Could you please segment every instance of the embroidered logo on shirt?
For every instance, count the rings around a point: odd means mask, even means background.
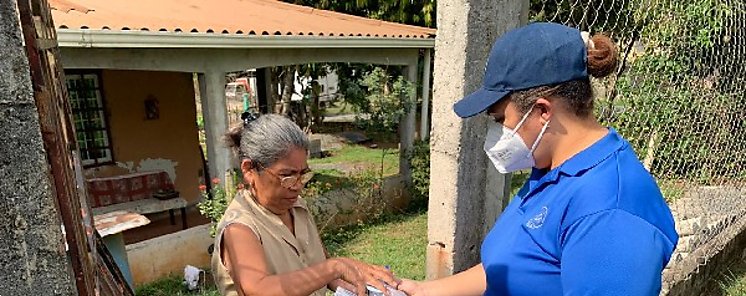
[[[528,221],[526,223],[526,227],[530,228],[531,229],[537,229],[543,226],[546,217],[548,212],[548,209],[545,205],[538,214]]]

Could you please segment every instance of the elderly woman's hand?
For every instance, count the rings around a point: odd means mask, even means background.
[[[335,269],[340,275],[341,279],[355,286],[356,293],[361,296],[366,295],[366,284],[373,286],[388,295],[388,291],[384,285],[385,283],[393,287],[397,287],[399,280],[395,278],[392,272],[385,268],[380,266],[372,265],[353,259],[347,258],[335,258]]]

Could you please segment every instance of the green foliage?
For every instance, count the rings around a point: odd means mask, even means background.
[[[603,117],[607,123],[616,127],[633,145],[642,159],[652,154],[651,171],[659,178],[671,180],[685,179],[707,184],[720,182],[724,178],[740,177],[735,175],[744,164],[738,161],[740,156],[719,152],[717,147],[727,147],[731,141],[744,142],[746,138],[734,138],[743,128],[742,121],[737,119],[739,94],[733,92],[733,85],[745,86],[733,77],[724,77],[719,74],[734,66],[743,67],[742,56],[734,57],[728,54],[730,46],[721,39],[727,32],[745,28],[724,28],[729,19],[733,18],[735,9],[717,0],[697,0],[688,2],[666,1],[656,2],[653,6],[639,8],[649,10],[640,41],[642,51],[638,47],[628,60],[629,69],[615,82],[617,96],[601,104],[607,110],[616,110]]]
[[[208,193],[206,185],[200,185],[199,187],[202,198],[197,207],[201,214],[211,220],[210,236],[215,237],[217,224],[220,221],[228,206],[239,189],[243,189],[243,185],[238,173],[233,173],[231,182],[225,186],[220,184],[220,179],[216,178],[212,179],[212,185]],[[235,186],[232,184],[239,184]]]
[[[203,114],[197,114],[197,121],[196,119],[197,128],[200,130],[204,130],[205,124],[204,119],[202,115]]]
[[[388,204],[382,200],[383,178],[376,169],[366,169],[361,171],[349,172],[343,178],[333,177],[333,183],[328,179],[313,180],[307,184],[303,194],[308,204],[309,210],[315,218],[317,225],[322,232],[339,214],[359,218],[358,222],[362,223],[362,219],[376,219],[385,213]],[[332,191],[335,193],[328,194]]]
[[[588,0],[584,1],[550,0],[530,0],[530,21],[543,22],[547,21],[554,22],[558,22],[587,31],[593,24],[593,29],[597,31],[601,31],[613,34],[628,35],[641,27],[643,20],[638,18],[630,17],[635,15],[643,4],[635,1]]]
[[[334,189],[338,189],[343,188],[349,185],[346,179],[342,177],[342,173],[337,170],[314,170],[314,176],[312,180],[307,183],[303,190],[302,197],[308,201],[316,200],[319,197]]]
[[[195,291],[188,291],[183,283],[183,279],[178,276],[170,276],[150,283],[140,286],[135,289],[135,295],[140,296],[220,296],[220,293],[216,287],[212,286],[203,287]]]
[[[368,118],[360,116],[357,118],[356,123],[359,127],[367,131],[375,131],[395,133],[398,129],[400,120],[404,117],[410,108],[414,108],[416,104],[413,98],[413,93],[416,91],[412,83],[406,80],[402,76],[392,77],[382,68],[376,67],[356,82],[362,88],[358,89],[351,86],[352,94],[346,93],[347,102],[350,103],[357,112],[368,116]]]
[[[415,208],[427,208],[429,197],[430,173],[430,150],[429,141],[417,141],[408,157],[411,165],[412,183],[412,188],[410,188],[412,199],[410,207]]]
[[[437,5],[435,0],[422,0],[418,1],[406,0],[283,0],[286,2],[303,5],[355,15],[382,20],[429,27],[435,27],[436,21],[436,9]]]

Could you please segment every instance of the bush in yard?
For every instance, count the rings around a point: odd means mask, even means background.
[[[362,171],[348,173],[342,181],[333,185],[327,182],[310,182],[304,190],[304,198],[307,202],[309,210],[314,217],[318,227],[322,233],[337,215],[353,216],[373,220],[377,219],[385,212],[387,205],[382,198],[382,186],[383,180],[380,174],[370,168]],[[351,208],[345,205],[352,204]]]
[[[357,117],[356,123],[360,128],[370,132],[378,132],[397,133],[399,122],[408,111],[416,105],[416,102],[412,99],[412,95],[415,90],[413,84],[405,79],[401,76],[391,76],[384,68],[376,67],[355,82],[346,87],[345,99],[353,108],[358,114],[367,114],[369,118]]]
[[[412,198],[410,208],[417,209],[427,208],[429,195],[430,175],[430,150],[429,141],[416,141],[413,149],[408,156],[411,165],[412,183],[410,190]]]

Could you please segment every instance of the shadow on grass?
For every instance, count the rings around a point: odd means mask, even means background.
[[[741,296],[746,296],[746,258],[742,258],[732,264],[715,280],[719,288],[706,295]]]

